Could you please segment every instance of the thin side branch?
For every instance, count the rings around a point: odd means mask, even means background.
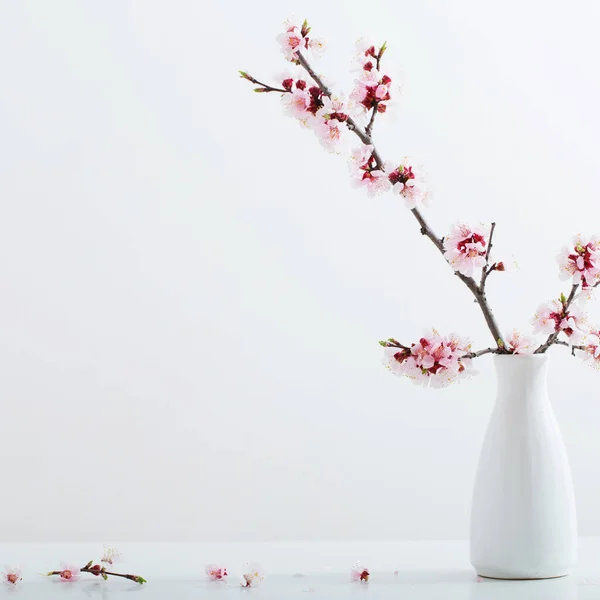
[[[465,358],[476,358],[482,356],[486,354],[499,354],[501,350],[497,347],[495,348],[488,348],[480,350],[476,352],[469,353],[465,355]]]
[[[491,253],[492,245],[492,241],[496,225],[496,223],[492,221],[491,226],[490,233],[488,242],[488,246],[485,258],[486,260],[486,264],[482,270],[482,274],[480,284],[480,289],[482,290],[484,289],[487,278],[493,269],[489,268],[489,261]]]
[[[557,339],[560,332],[560,330],[549,335],[546,341],[535,350],[534,354],[538,354],[545,353],[553,344],[557,343]],[[579,284],[573,284],[571,291],[568,298],[566,302],[563,306],[563,311],[566,313],[568,309],[574,300],[576,296],[577,289],[579,288]]]
[[[558,345],[569,347],[571,348],[571,354],[572,356],[576,356],[575,354],[575,350],[586,350],[586,346],[576,345],[572,345],[565,341],[561,340],[556,340],[553,344]]]
[[[377,105],[373,107],[371,116],[369,122],[366,127],[365,130],[366,135],[370,138],[372,134],[372,131],[376,114],[377,114]]]
[[[480,287],[472,277],[468,277],[458,272],[454,272],[465,284],[473,294],[482,311],[487,325],[496,343],[501,350],[504,346],[501,334],[493,313],[487,301],[484,289],[480,289]],[[350,116],[346,122],[348,128],[355,133],[364,144],[373,146],[373,156],[378,167],[383,171],[385,170],[383,161],[377,150],[372,142],[370,135],[361,129]],[[431,229],[418,209],[414,207],[411,211],[413,215],[418,221],[421,228],[421,233],[427,236],[441,253],[444,254],[444,248],[442,240]],[[298,61],[326,96],[331,97],[331,92],[312,68],[306,60],[302,53],[298,52]]]

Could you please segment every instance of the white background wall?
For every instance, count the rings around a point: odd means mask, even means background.
[[[277,97],[257,95],[236,75],[239,67],[268,80],[284,66],[275,38],[286,15],[308,16],[316,34],[327,37],[331,46],[318,68],[347,91],[351,81],[347,68],[356,38],[369,33],[389,43],[388,65],[394,64],[404,89],[396,120],[379,118],[375,134],[384,157],[414,156],[430,170],[437,201],[426,214],[441,236],[456,219],[497,220],[497,258],[517,256],[522,270],[490,279],[489,292],[502,328],[527,327],[537,305],[569,287],[558,280],[554,253],[578,231],[599,233],[599,7],[593,0],[563,3],[407,0],[333,3],[320,0],[254,2],[3,0],[0,4],[0,388],[1,540],[108,540],[434,539],[467,537],[471,485],[479,449],[495,392],[490,357],[478,361],[479,376],[443,391],[427,391],[390,375],[380,364],[379,339],[393,335],[409,342],[430,326],[471,335],[477,347],[490,344],[482,319],[469,295],[394,196],[372,199],[349,187],[345,161],[324,152],[312,135],[281,115]],[[582,535],[600,535],[599,486],[600,377],[558,348],[553,353],[552,396],[572,463]]]

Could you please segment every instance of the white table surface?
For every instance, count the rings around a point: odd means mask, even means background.
[[[115,570],[144,576],[149,582],[141,586],[115,578],[105,581],[90,575],[82,575],[78,582],[64,583],[38,574],[59,568],[62,560],[81,565],[101,557],[103,543],[67,544],[0,544],[0,564],[19,564],[23,571],[23,580],[15,589],[2,586],[0,596],[36,600],[95,598],[114,600],[136,597],[148,600],[169,600],[211,598],[216,600],[239,599],[245,594],[254,599],[291,600],[298,598],[332,600],[345,598],[453,600],[458,599],[509,599],[513,600],[600,599],[600,538],[584,538],[579,543],[579,560],[571,576],[554,580],[517,582],[497,581],[478,578],[469,563],[467,542],[397,542],[309,543],[211,544],[113,543],[123,554],[123,560],[114,566]],[[238,584],[242,567],[248,561],[258,562],[264,569],[266,578],[259,588],[243,589]],[[226,566],[230,574],[227,583],[206,581],[204,568],[209,562]],[[369,583],[350,582],[349,569],[357,559],[372,572]]]

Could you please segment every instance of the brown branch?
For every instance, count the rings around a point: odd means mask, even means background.
[[[494,348],[488,348],[480,350],[476,352],[472,352],[465,355],[464,357],[467,358],[474,358],[482,356],[489,353],[498,354],[500,353],[500,349],[498,347]]]
[[[586,346],[576,345],[572,345],[565,341],[561,340],[557,340],[553,343],[556,345],[560,345],[568,347],[572,348],[571,349],[571,355],[575,357],[575,350],[582,350],[582,351],[586,350]]]
[[[256,89],[255,91],[270,92],[291,93],[291,90],[287,90],[282,88],[277,88],[261,82],[256,79],[245,72],[240,71],[240,77],[249,81],[254,84],[261,86],[265,89],[260,90]]]
[[[501,352],[504,345],[500,331],[491,308],[488,304],[484,289],[479,287],[474,279],[455,271],[455,275],[461,279],[473,294],[482,311],[487,325],[494,338],[494,342],[497,344]],[[383,161],[377,150],[372,142],[371,137],[357,125],[353,119],[349,117],[346,122],[349,129],[355,133],[364,144],[373,146],[373,156],[379,169],[385,171]],[[421,226],[421,233],[429,238],[440,252],[444,255],[444,248],[442,240],[435,235],[417,208],[414,208],[410,210]],[[331,92],[328,88],[314,71],[300,51],[298,54],[298,61],[326,96],[331,97]]]
[[[366,127],[365,130],[366,135],[370,138],[372,134],[372,131],[376,114],[377,114],[377,110],[378,102],[372,109],[372,113],[369,122]]]
[[[490,233],[488,242],[488,246],[485,258],[486,262],[482,270],[482,274],[479,289],[484,290],[487,278],[494,269],[488,269],[490,256],[492,247],[492,241],[496,225],[496,223],[492,221],[491,226]]]
[[[538,354],[545,353],[553,344],[557,343],[557,339],[559,334],[560,334],[561,330],[558,330],[549,335],[545,343],[541,344],[535,351],[534,354]],[[567,313],[568,309],[572,303],[576,296],[576,294],[579,284],[573,284],[569,296],[566,301],[563,305],[563,313]]]
[[[97,576],[101,576],[106,580],[108,576],[121,577],[133,581],[140,584],[146,583],[146,580],[140,576],[129,574],[124,574],[107,571],[105,568],[97,564],[92,566],[93,562],[92,560],[87,565],[80,569],[79,572],[88,573]],[[53,576],[60,575],[64,572],[62,571],[52,571],[45,574],[48,576]]]

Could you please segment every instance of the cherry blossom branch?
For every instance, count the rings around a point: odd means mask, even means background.
[[[474,352],[465,353],[464,358],[476,358],[491,353],[495,354],[499,354],[501,351],[499,347],[493,348],[490,347]],[[379,344],[384,347],[391,347],[409,351],[411,350],[411,347],[402,344],[393,338],[384,341],[380,341]]]
[[[366,127],[365,130],[366,135],[370,138],[372,134],[372,131],[376,114],[377,114],[377,106],[372,107],[372,113],[369,122]]]
[[[107,571],[106,568],[97,564],[93,565],[93,561],[89,561],[86,565],[79,570],[79,572],[88,573],[97,576],[101,576],[106,580],[110,576],[125,578],[140,584],[146,583],[146,580],[140,576],[129,574],[124,574]],[[60,576],[64,579],[74,579],[76,575],[72,570],[66,570],[64,569],[60,571],[52,571],[45,574],[48,576]]]
[[[535,350],[534,354],[541,354],[546,352],[552,345],[557,343],[557,339],[559,334],[560,334],[561,330],[559,329],[548,336],[546,342],[541,345]],[[563,303],[563,312],[566,314],[570,306],[574,300],[576,296],[577,289],[579,288],[579,284],[573,284],[568,298]]]
[[[571,354],[572,356],[576,356],[575,354],[575,350],[582,350],[582,351],[586,350],[586,346],[576,345],[572,345],[565,341],[561,340],[556,340],[553,344],[558,345],[569,347],[571,348]]]
[[[476,352],[469,353],[465,355],[465,358],[475,358],[488,354],[492,353],[493,354],[498,354],[502,351],[499,347],[493,348],[489,348],[483,349]]]
[[[261,88],[255,88],[254,91],[257,92],[264,92],[266,93],[271,92],[290,93],[290,91],[283,88],[277,88],[261,82],[257,80],[244,71],[239,71],[240,77],[249,81],[254,84],[261,86]]]
[[[504,342],[492,310],[487,301],[484,287],[480,287],[472,277],[466,276],[456,270],[454,274],[460,278],[473,294],[482,311],[487,325],[500,351],[504,348]],[[385,171],[383,160],[372,142],[371,135],[361,129],[352,118],[348,117],[346,124],[349,129],[354,132],[365,145],[371,145],[373,149],[372,154],[379,169]],[[429,238],[440,252],[444,255],[444,247],[442,239],[435,235],[417,208],[410,210],[421,226],[421,233]],[[330,98],[332,93],[312,68],[302,53],[297,51],[298,63],[303,67],[325,95]]]
[[[496,224],[495,222],[492,222],[489,236],[487,252],[485,258],[486,262],[484,267],[482,270],[482,274],[479,289],[484,290],[487,278],[494,269],[489,268],[489,262],[492,246],[492,242]]]

